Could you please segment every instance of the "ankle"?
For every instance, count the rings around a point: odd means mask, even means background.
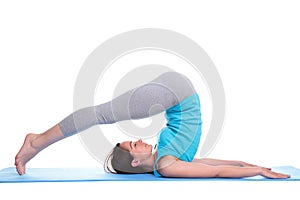
[[[41,134],[34,134],[30,133],[32,134],[28,134],[31,138],[30,143],[31,147],[32,147],[37,150],[42,148],[42,143]]]

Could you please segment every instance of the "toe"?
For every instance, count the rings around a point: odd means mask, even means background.
[[[24,175],[25,173],[25,167],[19,164],[19,166],[17,163],[16,167],[16,171],[17,171],[19,175]]]

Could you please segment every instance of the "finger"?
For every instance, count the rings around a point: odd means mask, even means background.
[[[290,178],[290,175],[289,174],[285,174],[276,172],[273,173],[276,173],[279,177],[286,178]]]
[[[276,178],[289,178],[290,176],[290,175],[276,172],[270,171],[275,177]]]

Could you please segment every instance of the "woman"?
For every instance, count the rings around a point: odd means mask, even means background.
[[[134,141],[127,141],[117,144],[105,161],[105,169],[111,172],[118,173],[153,173],[157,176],[172,177],[221,177],[236,178],[260,175],[269,178],[288,178],[289,175],[274,172],[270,169],[254,165],[239,161],[230,161],[210,159],[194,159],[199,144],[202,131],[201,128],[202,124],[199,97],[192,84],[185,76],[175,72],[166,72],[150,82],[139,87],[133,89],[121,95],[109,102],[95,106],[84,108],[77,111],[68,116],[59,123],[42,134],[28,134],[25,139],[24,143],[20,150],[16,156],[15,161],[17,172],[21,175],[25,173],[25,164],[43,149],[52,144],[62,139],[78,133],[92,126],[100,124],[110,124],[125,120],[145,118],[165,111],[167,122],[166,127],[161,130],[159,134],[159,138],[156,152],[152,153],[152,145],[146,144],[142,140]],[[111,164],[112,169],[110,169],[109,161]]]

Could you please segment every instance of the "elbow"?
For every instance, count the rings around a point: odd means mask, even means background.
[[[218,166],[217,165],[214,169],[214,176],[215,178],[219,178],[223,177],[222,174],[222,168]]]
[[[220,177],[220,168],[217,166],[213,166],[209,168],[206,172],[204,176],[206,178],[216,178]]]

